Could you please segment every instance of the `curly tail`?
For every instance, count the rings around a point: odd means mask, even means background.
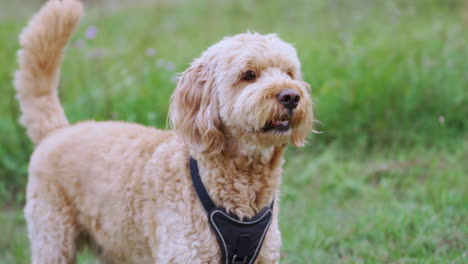
[[[18,53],[19,69],[15,75],[14,85],[17,93],[16,97],[20,104],[21,112],[20,123],[27,129],[27,133],[33,143],[37,144],[55,130],[68,126],[68,122],[58,98],[57,89],[64,49],[83,12],[82,4],[77,0],[50,0],[42,8],[31,20],[20,36],[21,49]]]

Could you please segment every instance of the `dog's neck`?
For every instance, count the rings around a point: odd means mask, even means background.
[[[278,193],[282,170],[283,158],[282,156],[285,145],[266,148],[254,148],[240,152],[238,151],[227,151],[215,156],[208,156],[201,154],[191,153],[198,162],[201,178],[210,196],[215,203],[241,218],[246,217],[250,218],[272,202]]]

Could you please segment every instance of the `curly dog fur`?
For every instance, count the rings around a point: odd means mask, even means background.
[[[77,250],[84,244],[91,244],[104,263],[220,263],[220,251],[215,237],[208,224],[206,214],[193,188],[188,167],[189,154],[197,159],[204,184],[215,203],[240,217],[251,217],[278,197],[283,161],[282,152],[288,142],[296,146],[303,146],[307,132],[312,130],[313,114],[308,85],[301,80],[300,64],[294,48],[274,35],[242,34],[226,38],[209,48],[183,73],[171,99],[170,118],[173,130],[164,131],[125,122],[99,122],[91,121],[69,124],[57,96],[57,88],[64,49],[83,12],[82,6],[78,0],[51,0],[35,15],[20,36],[19,69],[15,77],[15,85],[22,112],[20,120],[36,147],[30,161],[25,212],[32,252],[32,262],[37,264],[74,263]],[[278,224],[278,206],[274,206],[273,220],[256,263],[279,263],[281,240]],[[292,92],[298,106],[288,109],[278,96],[285,90]]]

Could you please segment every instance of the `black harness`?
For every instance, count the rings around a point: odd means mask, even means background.
[[[266,207],[256,215],[249,219],[241,220],[236,216],[227,212],[223,207],[217,207],[211,199],[204,186],[201,180],[196,160],[190,157],[190,168],[192,180],[197,194],[208,215],[208,220],[217,238],[218,243],[220,247],[222,255],[221,264],[252,264],[256,260],[263,242],[272,220],[273,201],[270,206]]]

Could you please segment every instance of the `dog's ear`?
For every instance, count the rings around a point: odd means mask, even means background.
[[[307,82],[301,81],[301,83],[304,87],[306,91],[306,96],[305,100],[300,100],[304,105],[296,110],[295,116],[300,119],[306,118],[301,126],[294,129],[290,139],[291,144],[297,147],[302,147],[307,143],[306,138],[309,132],[317,132],[313,128],[313,123],[314,117],[312,103],[309,93],[310,93],[311,87]]]
[[[217,96],[215,86],[215,77],[207,65],[197,64],[192,64],[182,75],[171,99],[170,112],[170,119],[172,126],[183,138],[186,143],[195,147],[197,151],[209,155],[215,155],[221,153],[224,148],[224,135],[220,129],[221,123],[219,116]]]

